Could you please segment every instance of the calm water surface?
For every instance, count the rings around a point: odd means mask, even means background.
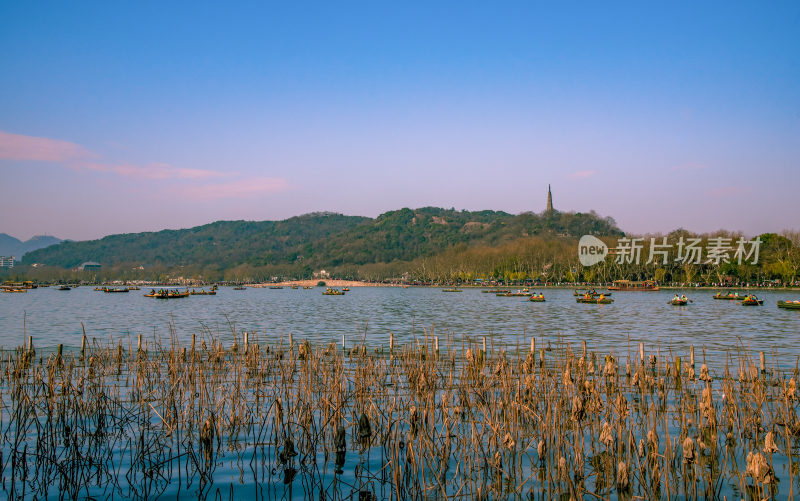
[[[67,347],[79,347],[83,324],[90,339],[134,341],[137,334],[169,340],[171,324],[181,342],[188,342],[192,333],[212,335],[229,344],[233,339],[233,330],[253,332],[260,342],[276,342],[292,333],[296,341],[306,339],[313,343],[341,342],[344,334],[347,344],[363,340],[370,347],[387,346],[390,331],[399,345],[431,332],[440,338],[441,345],[480,341],[486,335],[488,344],[510,348],[527,345],[533,335],[539,343],[556,342],[559,336],[575,346],[585,339],[590,349],[625,354],[643,340],[649,351],[659,349],[685,353],[689,345],[706,346],[710,363],[719,363],[727,350],[743,347],[777,354],[781,363],[793,365],[800,352],[800,312],[777,309],[778,299],[800,299],[800,291],[759,291],[764,307],[745,307],[734,301],[713,300],[711,290],[685,290],[692,303],[682,308],[666,304],[676,291],[613,293],[614,303],[609,305],[576,304],[572,289],[545,289],[546,303],[532,303],[521,297],[500,297],[471,288],[459,293],[445,293],[438,288],[355,287],[344,296],[324,296],[321,289],[245,289],[220,288],[216,296],[193,296],[183,299],[163,300],[144,297],[145,290],[111,294],[94,291],[92,286],[63,291],[51,287],[32,290],[25,294],[0,294],[0,344],[6,349],[24,344],[25,334],[33,336],[36,347],[45,351],[63,343]]]

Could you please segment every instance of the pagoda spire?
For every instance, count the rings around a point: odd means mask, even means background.
[[[547,209],[546,210],[547,212],[551,212],[554,210],[552,200],[552,195],[550,186],[548,183]]]

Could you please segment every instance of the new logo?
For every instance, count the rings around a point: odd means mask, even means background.
[[[591,235],[585,235],[580,238],[578,245],[578,253],[579,259],[582,265],[588,267],[601,262],[605,259],[608,253],[608,247],[603,241]]]

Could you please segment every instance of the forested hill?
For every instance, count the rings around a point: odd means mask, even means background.
[[[212,265],[219,270],[246,264],[257,267],[279,266],[306,269],[352,264],[380,263],[401,260],[405,261],[436,254],[455,245],[497,245],[533,235],[576,236],[589,233],[610,236],[622,234],[611,218],[601,218],[593,213],[586,214],[553,212],[541,214],[525,213],[516,215],[495,211],[468,212],[428,207],[414,210],[407,208],[382,214],[377,219],[328,213],[315,213],[278,221],[249,222],[245,221],[223,221],[188,229],[114,235],[93,241],[67,242],[25,254],[23,262],[27,264],[38,263],[72,269],[87,261],[98,261],[105,268],[123,264],[157,265],[167,267]]]

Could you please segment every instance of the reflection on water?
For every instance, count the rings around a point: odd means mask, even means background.
[[[498,297],[469,288],[460,293],[443,293],[437,288],[406,288],[380,287],[354,288],[344,296],[323,296],[320,289],[219,289],[217,296],[194,296],[182,299],[163,300],[143,297],[145,290],[121,294],[104,294],[82,286],[69,292],[50,288],[32,290],[25,294],[0,294],[0,342],[5,348],[24,344],[25,334],[33,336],[36,347],[48,349],[62,343],[67,347],[80,345],[83,324],[89,337],[104,342],[141,334],[168,339],[170,323],[174,325],[179,341],[186,342],[192,334],[209,330],[224,342],[232,342],[233,330],[255,332],[258,338],[273,342],[292,333],[295,339],[319,343],[364,340],[369,347],[387,346],[390,331],[399,345],[432,331],[443,343],[479,342],[484,335],[495,347],[527,345],[530,336],[554,341],[559,335],[574,345],[585,339],[592,350],[625,354],[643,340],[648,347],[685,352],[689,345],[706,346],[709,363],[719,362],[725,351],[739,344],[753,350],[773,351],[786,361],[799,353],[800,312],[777,309],[778,299],[800,299],[800,292],[758,292],[765,302],[763,307],[745,307],[734,301],[712,300],[713,290],[684,291],[694,303],[680,308],[666,304],[676,291],[614,293],[612,305],[577,304],[570,289],[545,289],[546,303],[531,303],[520,297]]]

